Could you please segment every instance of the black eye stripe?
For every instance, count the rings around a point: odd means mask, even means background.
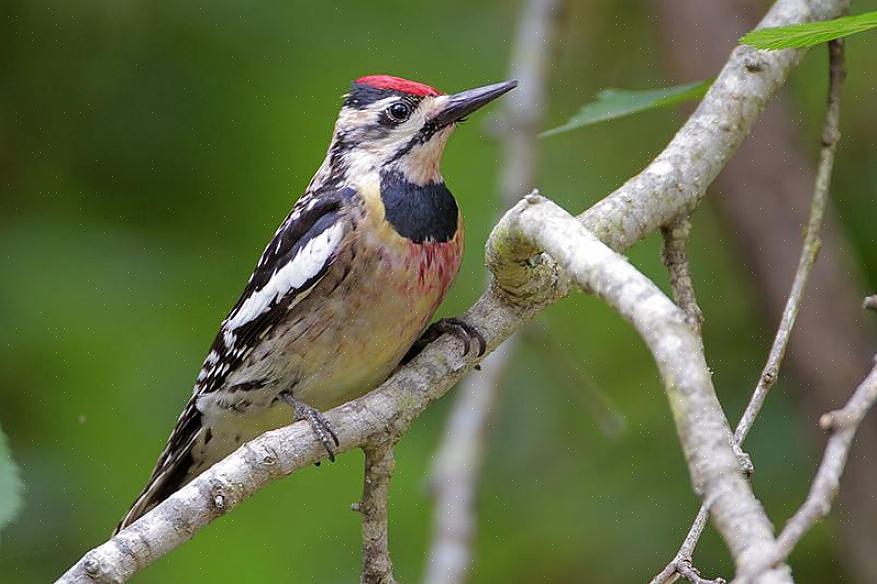
[[[439,126],[432,120],[428,120],[420,130],[400,149],[395,153],[391,161],[396,161],[412,150],[416,146],[424,144],[430,140],[436,133],[444,128],[444,126]]]

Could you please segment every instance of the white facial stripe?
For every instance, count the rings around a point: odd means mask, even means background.
[[[319,272],[328,261],[340,243],[343,235],[344,225],[339,223],[330,227],[307,243],[292,260],[275,273],[262,289],[255,292],[243,303],[239,309],[225,324],[228,330],[234,330],[253,320],[265,312],[271,305],[291,291],[299,289]],[[307,294],[300,294],[290,307],[302,299]]]
[[[452,131],[452,127],[446,127],[437,132],[430,140],[411,149],[399,166],[399,170],[403,173],[408,180],[416,184],[438,183],[443,181],[440,169],[440,164],[443,151],[447,141]]]
[[[341,113],[336,123],[337,127],[342,128],[351,128],[362,127],[376,123],[379,115],[389,104],[398,100],[398,97],[393,96],[372,103],[362,109],[350,108],[344,108]]]

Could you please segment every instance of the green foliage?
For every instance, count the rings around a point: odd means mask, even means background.
[[[633,90],[609,88],[600,91],[596,96],[596,101],[585,104],[568,122],[558,127],[550,129],[542,133],[542,137],[554,135],[581,128],[585,126],[626,116],[646,110],[671,106],[702,98],[710,87],[712,79],[669,87],[644,90]]]
[[[857,15],[838,18],[833,20],[808,23],[785,27],[769,28],[754,30],[741,37],[740,42],[760,49],[775,50],[789,48],[805,48],[825,43],[829,41],[870,30],[877,27],[877,10]]]
[[[22,486],[18,468],[12,459],[5,436],[0,428],[0,530],[14,518],[20,509],[22,500],[21,496]]]

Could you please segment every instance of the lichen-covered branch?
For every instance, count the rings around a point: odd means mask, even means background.
[[[393,447],[390,440],[379,444],[363,446],[363,451],[365,455],[363,491],[362,498],[354,509],[362,514],[362,566],[361,584],[396,584],[392,571],[388,540],[388,507],[389,485],[395,466]]]
[[[662,153],[641,173],[578,218],[590,232],[617,252],[627,248],[679,215],[696,207],[709,185],[745,136],[767,102],[783,84],[802,53],[798,51],[762,52],[740,46],[734,52],[700,105]],[[118,535],[87,553],[58,580],[62,583],[121,583],[192,537],[199,530],[269,483],[321,459],[326,453],[305,423],[299,423],[267,433],[247,444],[188,484]],[[422,411],[451,388],[480,361],[474,357],[462,358],[459,343],[443,336],[372,393],[325,413],[340,437],[339,453],[403,433]],[[497,280],[463,316],[486,337],[489,353],[547,305],[560,299],[568,290],[561,270],[543,255],[533,258],[510,254]],[[835,17],[847,6],[845,0],[777,0],[762,24],[776,26]]]
[[[813,193],[809,217],[805,230],[803,246],[790,292],[764,368],[752,396],[734,433],[734,440],[739,449],[745,439],[763,405],[769,390],[775,384],[802,301],[808,280],[817,258],[820,246],[820,234],[828,198],[834,160],[839,138],[840,94],[845,74],[844,70],[843,41],[834,41],[829,44],[829,86],[826,115],[821,136],[821,156]],[[673,560],[652,580],[650,584],[663,584],[671,581],[679,566],[690,562],[695,547],[706,525],[708,514],[706,507],[701,507],[682,545]]]

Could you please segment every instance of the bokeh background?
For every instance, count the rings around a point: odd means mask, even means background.
[[[47,583],[105,537],[141,487],[184,401],[219,322],[236,298],[262,248],[323,157],[341,95],[352,78],[377,71],[410,77],[453,91],[505,78],[519,7],[518,2],[448,0],[441,2],[262,2],[4,0],[0,31],[0,422],[26,481],[25,506],[0,545],[0,582]],[[653,361],[629,326],[597,300],[579,295],[550,308],[539,321],[550,337],[524,342],[494,415],[480,501],[474,582],[644,582],[673,555],[697,507]],[[136,577],[134,582],[350,582],[359,579],[359,516],[349,510],[361,490],[361,453],[277,482]],[[734,36],[698,38],[715,17],[745,29],[767,6],[759,0],[723,0],[686,17],[658,1],[573,0],[560,23],[545,114],[548,126],[559,124],[603,87],[649,88],[694,80],[670,54],[730,53]],[[716,188],[694,217],[693,269],[703,309],[708,356],[725,410],[736,421],[759,374],[776,321],[765,307],[766,284],[751,263],[751,241],[716,201],[725,194]],[[855,301],[877,285],[877,85],[877,33],[851,39],[842,142],[836,170],[834,240],[846,263],[836,267]],[[666,144],[685,114],[665,109],[543,140],[541,189],[571,211],[582,211],[641,169]],[[772,518],[780,525],[804,497],[823,444],[807,401],[812,381],[795,368],[781,379],[747,445],[757,468],[754,482]],[[461,275],[441,313],[459,314],[479,295],[484,279],[482,247],[499,206],[495,195],[500,151],[487,128],[496,107],[461,126],[448,147],[443,170],[465,213],[469,242]],[[399,580],[417,582],[423,571],[432,519],[425,483],[454,393],[423,414],[399,446],[391,503],[391,546]],[[874,582],[866,559],[850,550],[849,525],[877,525],[868,479],[851,475],[862,491],[805,539],[791,558],[800,582]],[[767,145],[792,161],[774,179],[807,172],[815,158],[825,90],[825,50],[808,54],[784,94],[795,157],[774,140]],[[698,550],[698,564],[709,574],[728,574],[730,566],[719,538],[709,533]],[[655,236],[630,251],[631,259],[666,287]],[[581,392],[601,391],[625,424],[613,435]],[[856,379],[870,364],[856,353],[855,367],[830,361],[821,369],[829,378]],[[775,287],[786,288],[800,238],[789,238],[786,264],[775,266]],[[875,327],[862,315],[850,344],[874,346]],[[854,462],[874,467],[876,441],[858,443]],[[810,302],[804,314],[830,313],[829,306]],[[854,387],[838,381],[836,407]],[[753,177],[726,175],[722,184],[745,184]],[[856,2],[856,11],[877,10],[877,0]],[[716,63],[705,65],[700,78],[716,74]],[[767,202],[777,194],[766,188],[757,195]],[[571,365],[558,368],[558,351]]]

